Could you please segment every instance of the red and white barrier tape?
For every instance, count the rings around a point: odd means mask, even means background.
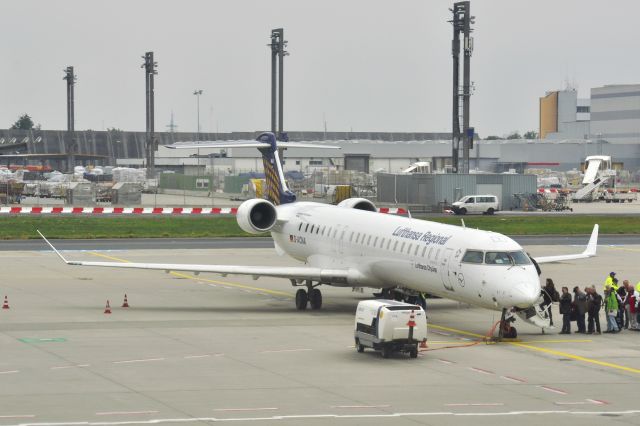
[[[58,207],[18,207],[0,207],[0,215],[4,214],[25,215],[133,215],[235,215],[237,212],[237,208],[233,208],[177,207]],[[380,208],[378,212],[388,214],[407,215],[407,210],[400,208]]]
[[[86,215],[187,215],[193,215],[230,214],[235,215],[237,212],[237,208],[211,208],[195,207],[191,208],[175,207],[91,207],[0,207],[0,214],[54,214],[65,215],[69,214]]]

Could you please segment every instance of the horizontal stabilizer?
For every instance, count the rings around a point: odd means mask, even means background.
[[[186,149],[209,148],[262,148],[269,147],[268,143],[256,141],[241,141],[229,142],[207,141],[200,142],[180,142],[165,146],[168,148],[175,149]],[[304,148],[327,149],[340,149],[340,147],[336,146],[306,143],[288,142],[278,142],[278,148]]]

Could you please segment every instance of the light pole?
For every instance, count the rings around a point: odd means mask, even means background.
[[[203,90],[202,89],[198,89],[193,92],[193,95],[195,95],[197,99],[197,139],[199,142],[200,134],[200,119],[199,121],[200,115],[200,104],[199,100],[200,96],[203,92]]]

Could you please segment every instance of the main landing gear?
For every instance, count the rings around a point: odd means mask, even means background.
[[[295,300],[296,308],[299,310],[306,310],[308,303],[312,310],[319,310],[322,306],[322,295],[320,289],[314,288],[322,285],[318,283],[315,286],[311,280],[307,280],[305,284],[298,284],[295,280],[291,280],[293,286],[299,286],[303,285],[307,287],[307,290],[303,289],[299,289],[296,293]]]

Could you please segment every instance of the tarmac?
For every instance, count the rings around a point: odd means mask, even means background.
[[[51,251],[0,251],[0,260],[4,265],[0,296],[8,295],[9,309],[0,310],[0,425],[75,425],[198,424],[230,423],[245,424],[435,425],[448,424],[535,425],[545,422],[586,425],[617,424],[640,425],[640,332],[626,331],[613,335],[558,335],[558,329],[541,335],[540,330],[518,321],[519,339],[490,345],[481,339],[499,318],[499,313],[444,300],[429,300],[429,344],[416,360],[401,354],[385,360],[376,352],[357,353],[353,346],[353,325],[356,302],[372,296],[369,288],[361,292],[323,286],[324,305],[321,311],[295,311],[293,299],[294,290],[286,280],[242,277],[85,268],[64,265]],[[67,258],[143,262],[292,265],[297,263],[266,248],[185,249],[65,251]],[[541,280],[549,276],[560,286],[596,284],[600,292],[608,271],[615,270],[620,278],[637,282],[639,245],[599,245],[599,256],[590,260],[543,265]],[[534,245],[525,247],[533,256],[582,251],[582,246]],[[103,313],[107,298],[111,302],[112,314]],[[130,308],[120,308],[126,292]],[[562,323],[554,305],[555,323]]]

